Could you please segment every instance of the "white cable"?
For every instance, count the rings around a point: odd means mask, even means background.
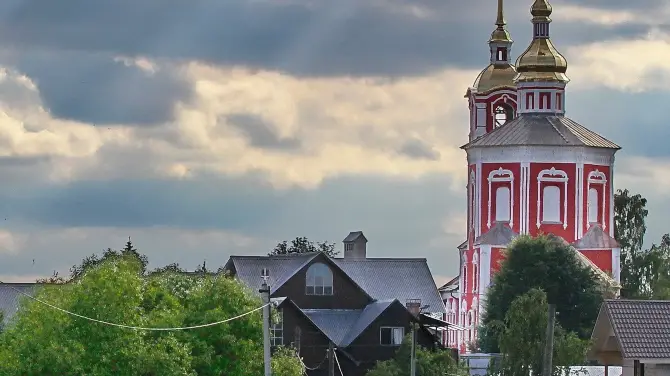
[[[38,299],[17,289],[10,285],[7,285],[12,289],[21,294],[40,303],[65,313],[84,319],[94,322],[117,327],[129,329],[152,331],[168,331],[187,330],[213,326],[235,320],[250,314],[263,308],[269,305],[271,303],[264,304],[264,305],[247,312],[234,317],[219,321],[195,326],[170,328],[159,328],[139,327],[109,322],[88,317],[60,308]],[[2,285],[7,283],[0,281]]]
[[[315,370],[319,369],[326,359],[327,359],[328,355],[327,353],[326,355],[322,360],[316,367],[312,368],[311,368],[307,366],[306,365],[300,356],[298,354],[298,358],[301,362],[305,369],[310,370]]]
[[[335,350],[337,349],[334,349],[333,351],[334,357],[337,363],[339,371],[340,371],[340,375],[343,376],[342,370],[339,362],[339,358],[338,358]]]

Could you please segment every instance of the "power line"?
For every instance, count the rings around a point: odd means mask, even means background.
[[[315,370],[319,369],[324,362],[328,357],[328,356],[327,352],[326,355],[318,365],[312,368],[308,367],[304,362],[302,358],[298,353],[298,358],[304,367],[308,370]]]
[[[334,357],[338,367],[340,374],[340,376],[344,376],[343,375],[342,369],[340,364],[339,359],[337,356],[336,351],[333,351]]]
[[[43,301],[23,292],[4,282],[0,281],[1,284],[5,284],[17,292],[29,298],[42,304],[70,315],[94,322],[107,325],[128,329],[151,331],[171,331],[195,329],[213,326],[239,319],[263,308],[271,303],[264,304],[264,305],[247,312],[228,319],[210,323],[186,327],[162,328],[139,327],[109,322],[88,317],[66,310]]]

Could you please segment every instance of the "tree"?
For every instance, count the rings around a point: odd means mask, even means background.
[[[644,288],[643,284],[644,276],[642,268],[648,263],[642,248],[646,227],[645,220],[648,213],[646,206],[647,200],[639,194],[631,195],[628,190],[617,190],[614,199],[614,229],[615,237],[621,246],[621,271],[620,278],[622,287],[621,294],[622,297],[640,297],[643,293]]]
[[[306,368],[300,360],[295,350],[288,347],[278,347],[272,355],[271,363],[272,369],[272,374],[275,376],[301,376],[305,374]]]
[[[590,337],[605,292],[599,283],[594,272],[581,264],[571,248],[546,235],[534,238],[524,235],[515,239],[506,251],[506,256],[487,293],[485,309],[482,320],[482,327],[479,331],[479,340],[481,349],[486,352],[499,352],[498,340],[506,315],[514,299],[535,288],[545,291],[550,302],[556,304],[559,312],[558,321],[565,330],[576,333],[581,339]]]
[[[416,374],[424,376],[441,376],[445,375],[456,376],[467,376],[467,371],[459,365],[453,357],[451,351],[442,349],[432,350],[417,346],[416,351]],[[394,358],[386,361],[377,362],[374,368],[373,367],[365,376],[408,376],[410,372],[411,346],[411,335],[406,335]]]
[[[314,242],[310,241],[305,237],[296,237],[290,244],[286,241],[283,241],[277,244],[273,250],[269,255],[275,255],[296,254],[322,251],[330,257],[335,257],[340,253],[335,250],[335,243],[321,242]]]
[[[85,320],[59,311],[29,299],[21,299],[19,310],[11,322],[0,335],[0,375],[37,374],[42,375],[51,374],[128,375],[151,376],[157,375],[252,376],[262,374],[263,364],[257,360],[263,357],[261,312],[257,311],[233,321],[200,329],[177,331],[149,331],[126,329]],[[78,314],[110,322],[143,327],[183,327],[205,324],[236,316],[262,306],[260,298],[236,280],[225,275],[191,275],[163,270],[149,275],[143,275],[144,264],[132,251],[125,254],[111,251],[101,260],[95,256],[87,258],[77,270],[76,278],[67,283],[40,287],[35,294],[38,299]],[[281,356],[275,361],[281,369],[291,369],[291,357]]]
[[[546,338],[546,329],[548,314],[547,296],[541,289],[532,289],[513,300],[506,314],[504,322],[504,328],[500,334],[499,341],[502,357],[500,373],[504,376],[529,375],[531,371],[534,376],[542,373],[542,362]],[[562,373],[566,375],[570,366],[579,364],[585,360],[589,341],[579,339],[574,333],[566,332],[558,323],[555,327],[554,340],[553,369],[552,374],[557,376]]]

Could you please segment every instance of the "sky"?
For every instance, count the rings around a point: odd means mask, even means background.
[[[458,273],[457,247],[465,238],[465,152],[458,148],[467,141],[468,127],[466,91],[489,61],[487,41],[494,27],[496,0],[59,0],[2,0],[0,8],[0,280],[29,282],[57,271],[62,275],[88,255],[122,247],[129,237],[155,268],[175,261],[190,271],[205,260],[212,269],[224,264],[230,255],[263,255],[279,241],[305,236],[312,240],[335,242],[339,251],[348,232],[362,230],[368,239],[369,257],[426,257],[438,285]],[[670,210],[670,156],[667,108],[670,96],[670,3],[660,0],[553,0],[552,40],[569,61],[566,115],[622,146],[616,160],[615,185],[648,198],[648,245],[669,231],[662,216]],[[527,47],[531,37],[530,0],[506,0],[505,16],[514,41],[514,58]]]

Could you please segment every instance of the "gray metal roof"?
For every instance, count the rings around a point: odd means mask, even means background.
[[[356,321],[353,326],[351,326],[346,335],[341,342],[340,346],[346,347],[356,340],[364,330],[392,304],[398,301],[395,299],[393,300],[378,301],[372,303],[365,307],[365,308]]]
[[[623,358],[632,359],[647,359],[670,358],[670,301],[634,300],[607,300],[603,303],[621,350]]]
[[[350,234],[342,241],[345,242],[353,242],[362,237],[367,243],[367,238],[364,236],[362,231],[353,231],[355,232],[350,232]]]
[[[605,248],[620,248],[619,244],[616,240],[603,230],[602,226],[598,224],[592,225],[584,236],[573,244],[575,248],[582,249]]]
[[[7,324],[13,317],[19,309],[19,302],[20,298],[25,297],[19,291],[28,294],[33,294],[35,287],[39,285],[35,283],[4,283],[0,285],[0,309],[3,313],[3,324]]]
[[[564,116],[529,114],[522,114],[516,118],[468,143],[461,148],[466,149],[477,147],[520,146],[580,146],[613,149],[621,149],[618,145],[572,120]]]
[[[363,310],[351,310],[329,309],[301,309],[320,330],[337,345],[343,346],[342,342],[347,334],[356,324]]]
[[[425,258],[378,258],[356,259],[330,258],[333,262],[371,297],[376,300],[388,300],[397,299],[401,302],[411,299],[421,299],[423,305],[429,305],[425,312],[436,313],[445,313],[444,305],[437,290],[434,280]],[[226,268],[233,266],[237,272],[237,277],[256,292],[261,286],[260,270],[267,267],[270,272],[269,282],[273,292],[305,266],[320,253],[310,253],[278,256],[232,256]]]
[[[481,244],[488,245],[507,246],[512,240],[519,235],[511,229],[508,223],[502,222],[495,222],[491,228],[485,233],[479,236],[475,241],[475,245],[479,245]]]

